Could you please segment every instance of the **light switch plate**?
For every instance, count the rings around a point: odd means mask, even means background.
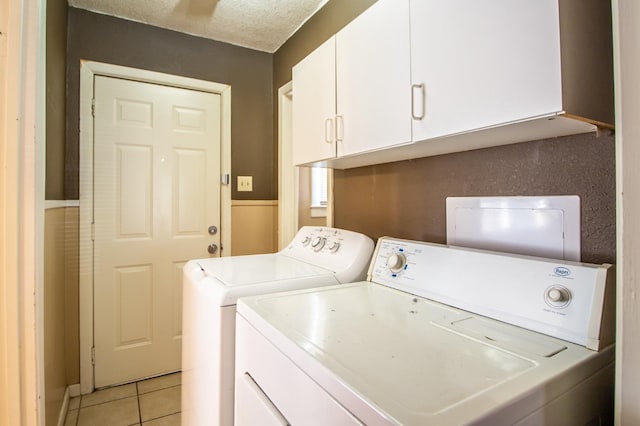
[[[237,190],[240,192],[248,192],[252,191],[252,176],[237,176]]]

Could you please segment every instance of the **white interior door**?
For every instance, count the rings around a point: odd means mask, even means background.
[[[207,247],[211,244],[220,245],[220,232],[210,236],[209,226],[220,227],[220,162],[221,110],[220,95],[178,88],[96,75],[94,85],[94,268],[94,304],[95,388],[179,370],[181,364],[182,266],[188,259],[208,257]]]

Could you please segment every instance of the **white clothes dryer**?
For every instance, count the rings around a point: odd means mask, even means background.
[[[345,230],[326,227],[302,227],[290,244],[279,252],[272,254],[253,255],[191,260],[183,267],[182,404],[182,424],[186,426],[233,425],[234,389],[235,319],[237,297],[340,284],[364,279],[374,247],[373,241],[365,235]]]
[[[607,424],[613,412],[614,375],[615,281],[611,265],[598,265],[514,255],[386,238],[379,239],[366,282],[242,298],[237,302],[236,425],[436,425],[568,425]]]

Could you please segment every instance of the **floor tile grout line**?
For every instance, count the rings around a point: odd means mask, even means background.
[[[137,403],[139,420],[139,424],[142,425],[141,405],[140,402],[139,382],[139,381],[135,383],[136,387],[136,391]]]
[[[119,401],[125,399],[130,398],[134,396],[137,396],[137,392],[136,391],[136,395],[130,395],[107,400],[108,401],[104,401],[97,403],[85,406],[82,406],[78,408],[80,409],[87,408],[105,404],[116,401]]]
[[[176,384],[174,385],[165,387],[152,390],[147,392],[139,393],[139,396],[142,396],[151,394],[156,392],[165,391],[165,390],[174,388],[179,387],[182,385],[180,384]]]
[[[157,421],[155,420],[166,418],[177,415],[177,414],[181,414],[181,411],[178,411],[178,412],[166,414],[159,417],[157,417],[144,421],[146,422]]]
[[[76,417],[74,426],[78,426],[79,422],[81,405],[83,396],[81,394],[78,403],[78,411]],[[67,410],[67,414],[68,416],[68,412]],[[66,418],[65,421],[66,423]]]

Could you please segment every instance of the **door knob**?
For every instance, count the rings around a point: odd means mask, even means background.
[[[218,250],[218,246],[215,244],[210,244],[207,248],[208,253],[213,254],[215,254]]]
[[[215,235],[218,231],[217,227],[213,225],[208,228],[208,233],[211,235]]]

